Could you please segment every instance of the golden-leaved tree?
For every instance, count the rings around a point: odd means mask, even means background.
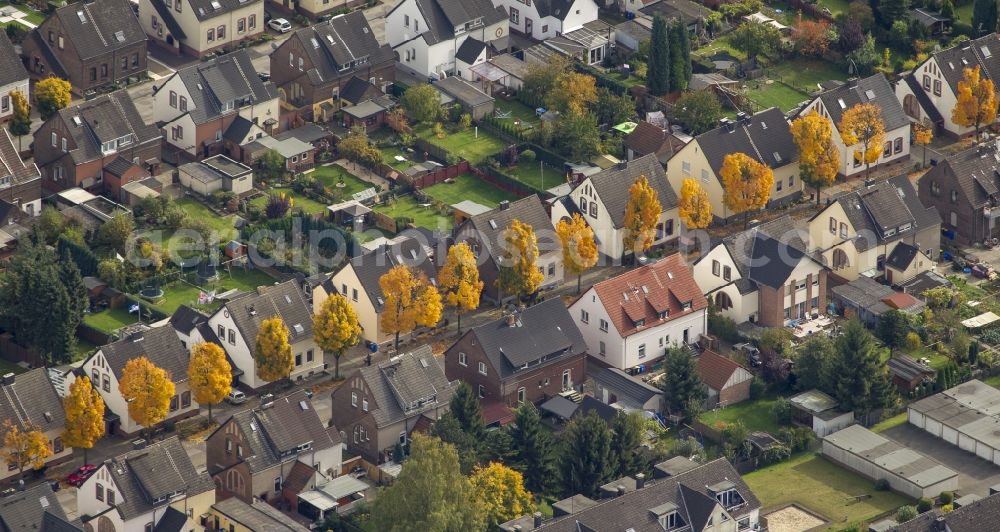
[[[556,79],[554,88],[548,95],[546,103],[552,109],[564,113],[571,113],[580,114],[585,112],[591,104],[597,101],[596,79],[592,76],[570,71],[562,74]]]
[[[255,341],[255,367],[257,376],[264,381],[275,381],[288,377],[294,366],[294,360],[289,340],[289,331],[280,317],[275,316],[262,322]]]
[[[772,169],[742,152],[735,152],[725,156],[720,172],[724,191],[724,206],[735,214],[745,213],[763,208],[768,202],[774,179]],[[744,227],[748,218],[744,215]]]
[[[226,357],[223,349],[219,345],[209,342],[199,342],[192,347],[188,370],[189,382],[196,402],[208,406],[208,422],[212,422],[212,406],[224,400],[231,391],[232,383],[232,369]]]
[[[67,395],[63,400],[65,415],[65,423],[61,438],[65,446],[83,450],[83,461],[88,464],[87,453],[105,434],[106,426],[104,420],[105,404],[97,389],[93,386],[88,376],[81,376],[73,381]]]
[[[442,310],[442,303],[440,293],[424,274],[416,274],[407,266],[399,265],[394,267],[380,277],[379,284],[382,291],[384,304],[380,319],[380,325],[383,331],[395,335],[394,347],[398,348],[400,334],[412,332],[418,325],[432,327],[440,321]]]
[[[476,499],[480,501],[487,525],[491,528],[521,516],[533,514],[536,508],[532,494],[524,488],[522,473],[497,462],[491,462],[486,466],[480,466],[475,469],[468,479]]]
[[[345,350],[359,343],[361,336],[361,328],[359,324],[357,314],[344,295],[334,291],[323,303],[319,311],[313,316],[313,332],[316,343],[324,353],[333,353],[335,360],[335,379],[339,379],[339,366],[340,360]]]
[[[682,183],[678,205],[679,216],[689,230],[706,228],[712,222],[712,208],[708,194],[695,179],[685,178]]]
[[[142,427],[149,428],[166,419],[169,413],[170,402],[175,393],[175,386],[168,372],[152,363],[147,357],[144,356],[128,360],[122,372],[122,377],[119,383],[119,392],[127,403],[127,408],[130,418]]]
[[[461,333],[461,316],[463,312],[478,309],[480,297],[484,284],[480,279],[478,268],[475,256],[468,244],[463,241],[454,245],[449,249],[446,260],[438,275],[438,286],[443,291],[445,303],[449,306],[455,308],[457,319],[458,332]]]
[[[18,469],[19,474],[22,474],[25,468],[30,466],[34,469],[40,469],[48,457],[52,456],[53,452],[49,445],[48,438],[38,427],[30,424],[23,429],[10,419],[5,419],[0,427],[0,429],[4,434],[2,455],[7,465]]]
[[[815,110],[791,122],[790,130],[791,134],[799,152],[799,162],[802,182],[816,189],[816,201],[819,206],[821,189],[833,184],[839,168],[840,153],[833,141],[831,122],[820,116]]]
[[[844,142],[849,148],[858,145],[854,150],[854,160],[866,163],[866,179],[870,174],[870,166],[879,159],[883,152],[883,145],[885,141],[885,128],[880,107],[871,103],[861,103],[853,106],[842,114],[838,129]]]
[[[50,76],[37,82],[34,89],[34,95],[42,120],[46,120],[71,103],[71,84],[65,80],[54,76]]]
[[[630,187],[628,200],[626,204],[624,219],[623,240],[624,252],[638,254],[648,249],[654,241],[656,225],[662,212],[662,208],[656,190],[651,187],[645,175],[641,175]]]
[[[914,143],[923,147],[922,152],[922,167],[926,166],[926,146],[930,144],[934,137],[933,129],[923,124],[913,123],[913,133]]]
[[[561,244],[564,269],[567,273],[576,274],[578,278],[577,293],[580,294],[582,273],[595,265],[598,259],[598,251],[592,228],[588,225],[579,213],[574,213],[571,220],[560,220],[555,228]]]
[[[504,247],[499,257],[500,269],[497,285],[501,293],[499,298],[502,302],[504,294],[523,296],[527,296],[536,292],[544,279],[543,273],[538,271],[537,262],[540,254],[537,243],[537,238],[532,226],[514,218],[508,228],[503,231]]]
[[[993,81],[987,77],[982,77],[979,66],[963,69],[963,79],[958,82],[957,91],[957,102],[952,112],[952,121],[961,126],[975,128],[976,139],[978,143],[981,125],[992,123],[996,119],[998,108],[998,101],[995,93]]]

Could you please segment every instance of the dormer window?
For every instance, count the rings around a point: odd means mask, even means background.
[[[671,502],[667,502],[659,506],[650,509],[650,513],[656,518],[658,523],[662,529],[667,531],[682,528],[688,526],[679,513],[677,505]]]
[[[736,489],[727,489],[716,494],[717,501],[727,510],[741,505],[745,502],[741,495],[737,491]]]
[[[635,321],[635,326],[637,327],[641,327],[645,325],[645,319],[643,318],[640,319]]]
[[[663,320],[667,318],[669,314],[669,311],[662,311],[658,313],[658,318],[661,320]]]
[[[692,307],[692,301],[686,301],[688,302],[684,302],[682,306],[683,310],[690,310]]]
[[[225,113],[234,110],[235,106],[235,101],[227,101],[222,104],[221,112]]]

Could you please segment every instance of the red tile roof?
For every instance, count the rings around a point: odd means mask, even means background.
[[[698,357],[697,364],[697,370],[702,381],[709,387],[717,391],[721,391],[734,372],[742,367],[733,360],[707,349]]]
[[[594,289],[620,335],[624,337],[706,308],[708,303],[695,281],[691,271],[678,253],[650,265],[638,268],[594,285]],[[682,307],[686,302],[692,305],[688,311]],[[664,310],[667,314],[665,320],[658,317]],[[643,325],[636,325],[640,320],[644,320]]]
[[[883,299],[882,302],[895,309],[905,309],[917,303],[917,300],[909,294],[902,292],[897,292],[892,295]]]

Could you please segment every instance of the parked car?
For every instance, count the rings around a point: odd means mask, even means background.
[[[230,404],[237,405],[241,404],[247,401],[247,397],[242,391],[236,390],[232,390],[226,399]]]
[[[267,406],[274,402],[274,395],[271,393],[266,393],[259,396],[261,407]]]
[[[312,389],[308,388],[307,387],[304,391],[305,395],[310,399],[314,396],[314,393]]]
[[[85,464],[77,469],[77,470],[68,476],[66,482],[75,487],[79,487],[97,470],[98,466],[91,464]]]
[[[268,21],[268,26],[275,31],[282,34],[291,31],[292,27],[290,23],[286,19],[282,18],[277,18]]]
[[[733,346],[735,350],[744,353],[749,363],[754,367],[760,366],[762,361],[760,352],[758,348],[749,343],[741,343]]]

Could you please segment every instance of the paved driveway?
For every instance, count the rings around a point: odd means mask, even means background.
[[[959,476],[959,488],[958,492],[962,495],[973,493],[983,496],[989,495],[989,487],[1000,483],[1000,467],[973,454],[963,450],[910,424],[906,423],[888,430],[882,435],[890,438],[923,454],[958,472]]]

